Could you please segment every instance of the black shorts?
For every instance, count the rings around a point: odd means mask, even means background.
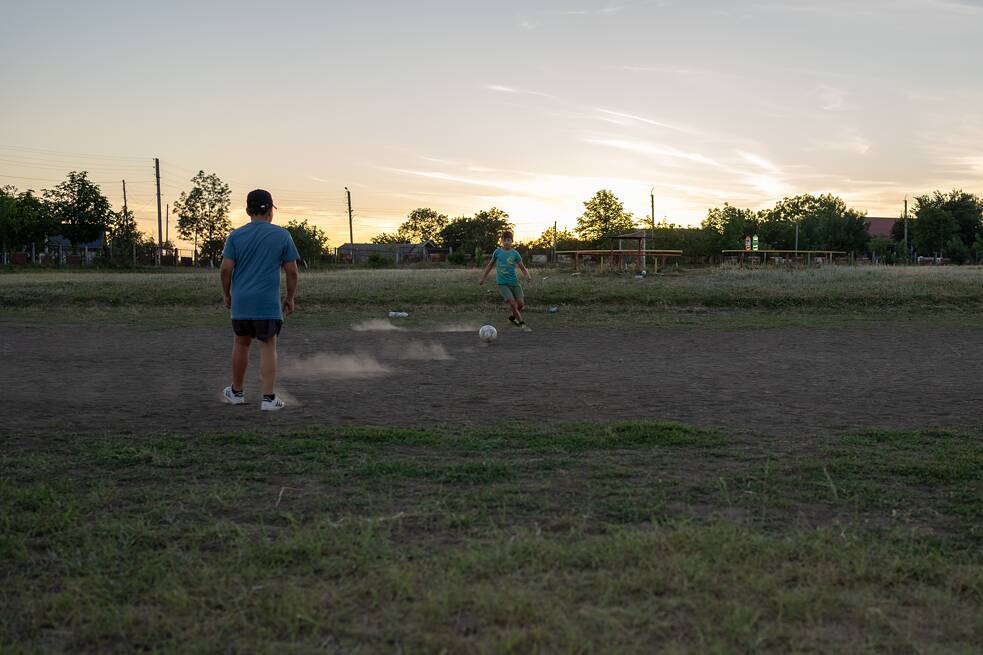
[[[281,330],[283,322],[282,320],[237,320],[233,319],[232,324],[235,335],[254,338],[264,342],[268,341],[270,338],[278,336]]]

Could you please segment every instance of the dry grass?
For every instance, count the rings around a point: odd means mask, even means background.
[[[572,275],[569,269],[534,270],[535,281],[526,291],[535,305],[587,305],[605,308],[629,307],[771,309],[812,309],[881,311],[911,308],[978,309],[983,305],[983,267],[830,267],[806,270],[737,270],[732,268],[702,269],[660,275],[637,281],[633,276]],[[47,272],[31,274],[0,274],[0,307],[148,307],[171,306],[199,307],[216,306],[220,298],[217,271],[134,272]],[[298,295],[305,307],[473,307],[500,302],[494,285],[477,286],[478,272],[464,269],[414,270],[342,270],[304,273]]]

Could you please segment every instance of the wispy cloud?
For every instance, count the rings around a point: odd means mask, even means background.
[[[720,163],[699,153],[688,152],[667,145],[636,141],[629,141],[621,139],[601,139],[589,138],[583,140],[589,143],[638,153],[656,157],[680,160],[717,168],[723,167]]]
[[[647,1],[649,2],[625,2],[607,5],[596,9],[550,10],[523,13],[515,16],[515,24],[518,29],[528,31],[536,29],[551,19],[614,16],[635,5],[644,4],[658,4],[665,7],[668,3]]]
[[[772,163],[763,157],[759,155],[742,151],[738,151],[738,153],[742,159],[769,172],[776,173],[780,170]]]
[[[597,111],[609,117],[616,117],[628,121],[632,121],[678,131],[685,131],[684,129],[674,125],[640,116],[602,108],[598,108]]]
[[[543,92],[530,90],[520,89],[504,85],[496,84],[489,84],[484,87],[487,90],[499,93],[522,95],[528,95],[549,98],[553,98],[556,96]]]

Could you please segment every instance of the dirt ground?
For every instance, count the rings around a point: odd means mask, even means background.
[[[498,341],[486,347],[473,332],[393,331],[288,327],[280,339],[281,392],[292,404],[280,413],[259,412],[259,352],[255,347],[246,386],[250,404],[233,407],[220,403],[220,391],[228,382],[229,330],[210,328],[151,329],[107,326],[0,326],[0,432],[15,440],[59,433],[145,433],[255,430],[264,432],[321,424],[378,424],[423,425],[498,421],[671,420],[772,434],[829,433],[865,427],[958,427],[983,425],[980,372],[983,332],[964,328],[891,325],[829,329],[786,329],[722,331],[703,328],[631,329],[541,327],[530,333],[501,328]]]

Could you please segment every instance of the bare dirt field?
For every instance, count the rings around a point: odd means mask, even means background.
[[[983,423],[979,367],[983,346],[983,331],[957,327],[893,324],[810,329],[794,328],[725,331],[702,328],[627,328],[538,326],[533,333],[504,328],[494,345],[482,345],[469,325],[455,331],[382,329],[390,323],[370,321],[354,329],[287,326],[280,341],[280,391],[292,404],[280,414],[259,412],[258,349],[254,352],[247,381],[248,406],[230,407],[220,403],[220,391],[227,383],[231,330],[200,327],[160,329],[94,325],[48,327],[5,325],[0,333],[3,397],[0,420],[4,433],[16,439],[58,434],[143,434],[254,429],[263,433],[319,424],[433,425],[499,421],[666,420],[772,434],[829,433],[865,428],[932,428],[977,426]]]

